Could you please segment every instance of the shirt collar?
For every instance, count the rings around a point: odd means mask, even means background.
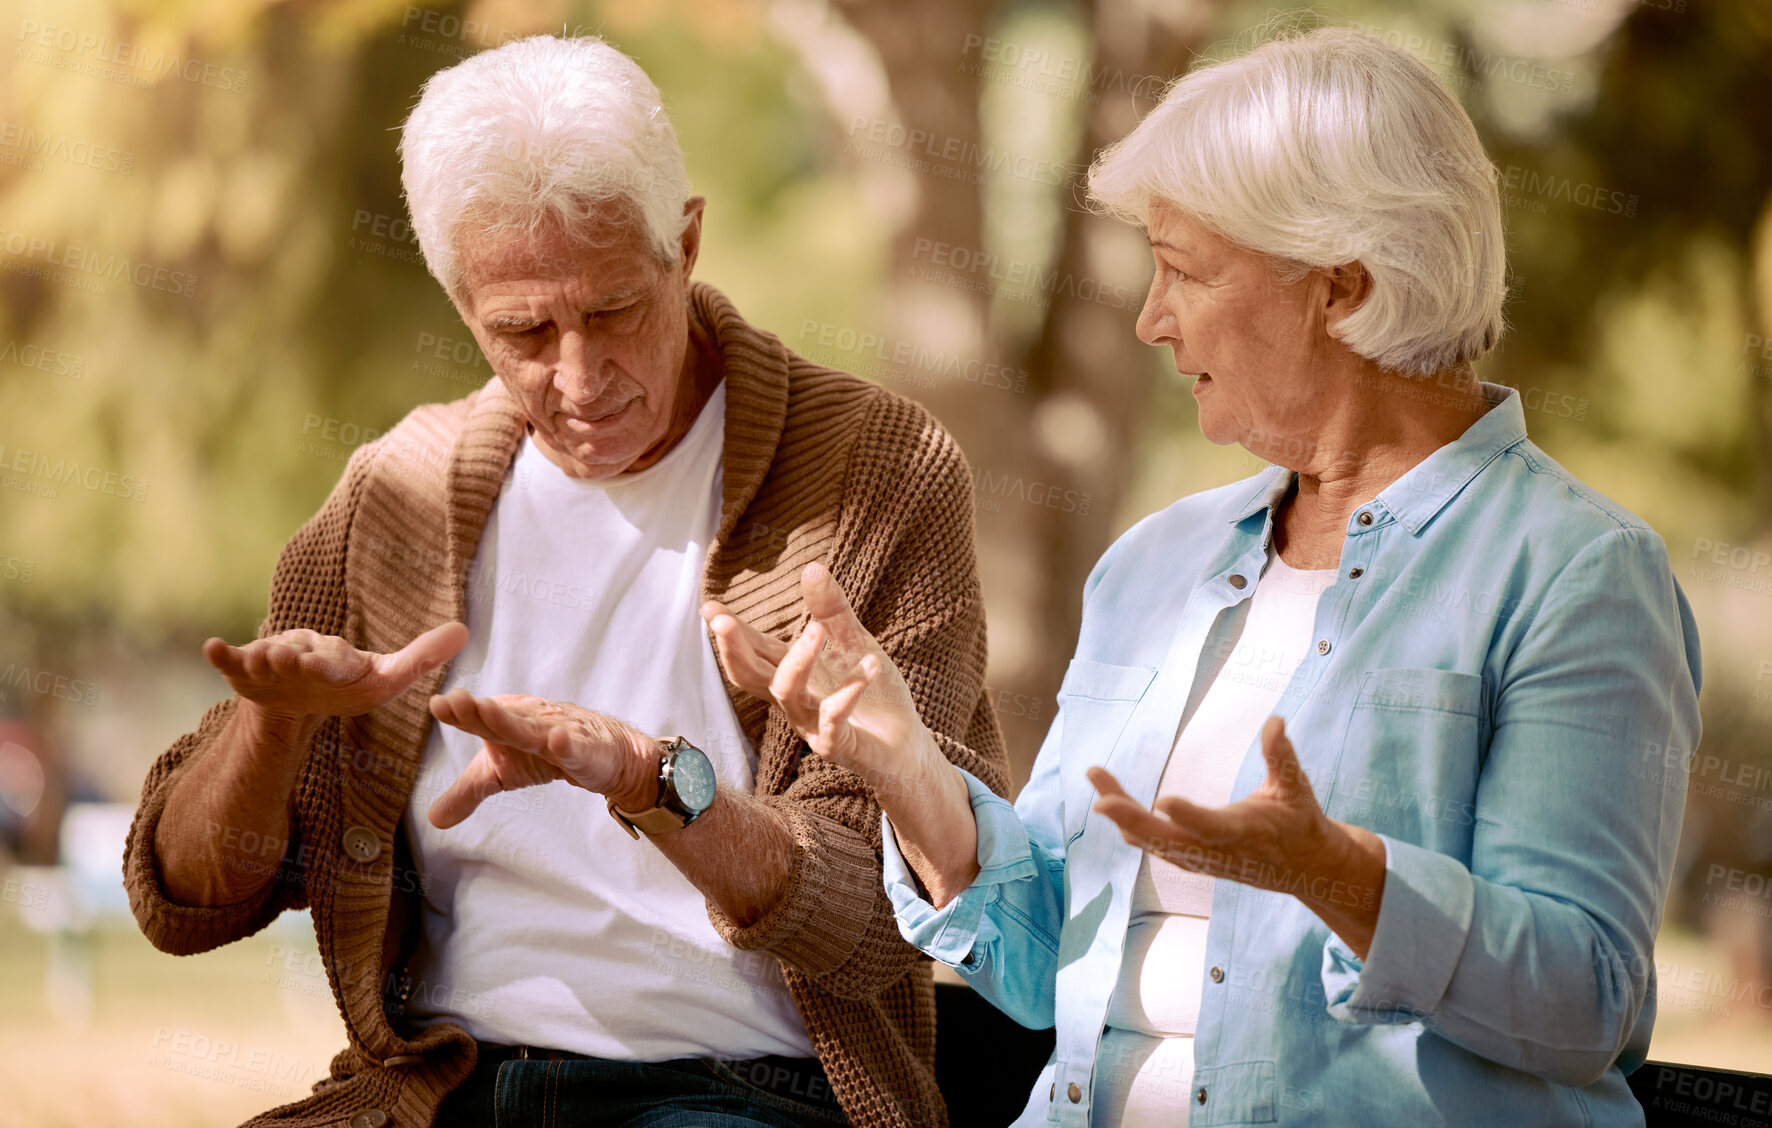
[[[1522,402],[1515,388],[1480,381],[1479,386],[1492,408],[1455,440],[1441,447],[1378,494],[1376,503],[1413,534],[1418,534],[1479,472],[1502,454],[1527,438]],[[1280,466],[1271,466],[1257,475],[1230,519],[1230,524],[1240,523],[1279,504],[1291,487],[1295,472]]]

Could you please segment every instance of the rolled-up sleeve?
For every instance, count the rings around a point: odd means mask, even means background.
[[[1058,796],[1057,752],[1063,725],[1062,710],[1053,722],[1029,780],[1013,807],[971,774],[963,771],[977,827],[979,873],[968,888],[939,911],[927,900],[899,849],[889,821],[882,815],[883,877],[901,934],[913,946],[949,966],[993,1005],[1027,1028],[1042,1029],[1053,1025],[1059,937],[1064,921],[1064,856],[1056,838],[1062,809]]]
[[[1653,989],[1653,948],[1674,863],[1685,798],[1687,759],[1698,744],[1700,668],[1696,629],[1659,537],[1642,528],[1622,528],[1589,544],[1561,571],[1512,654],[1496,699],[1493,733],[1477,783],[1470,862],[1388,837],[1385,884],[1373,941],[1363,962],[1332,934],[1324,946],[1322,980],[1332,1017],[1356,1023],[1422,1022],[1435,1033],[1500,1064],[1570,1086],[1588,1085],[1617,1063],[1628,1072],[1645,1057],[1650,1024],[1638,1022]]]
[[[1443,998],[1462,957],[1472,924],[1475,878],[1462,862],[1450,856],[1380,835],[1387,853],[1383,903],[1366,962],[1359,959],[1347,945],[1331,934],[1324,951],[1323,980],[1332,1015],[1354,1022],[1418,1021],[1431,1014]]]
[[[1001,884],[1035,877],[1039,872],[1029,837],[1013,807],[970,774],[957,768],[965,779],[977,828],[979,874],[968,888],[941,909],[934,908],[924,895],[898,847],[888,816],[882,815],[884,885],[895,912],[901,934],[916,948],[965,974],[978,968],[973,954],[980,939],[988,945],[1001,937],[994,924],[986,918],[986,909]]]

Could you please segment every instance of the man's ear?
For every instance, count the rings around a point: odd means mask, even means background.
[[[684,212],[687,221],[680,238],[681,266],[684,285],[687,285],[699,252],[702,228],[702,219],[706,202],[705,197],[693,196],[685,201]]]
[[[1323,273],[1328,282],[1324,306],[1325,330],[1330,337],[1339,340],[1342,334],[1342,326],[1345,319],[1360,308],[1371,292],[1372,278],[1360,262],[1356,261],[1324,269]]]

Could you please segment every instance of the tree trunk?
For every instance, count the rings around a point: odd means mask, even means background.
[[[1056,259],[1049,270],[986,260],[982,192],[978,182],[928,171],[987,166],[1006,156],[981,137],[979,108],[982,80],[966,49],[967,36],[990,36],[990,6],[978,0],[843,4],[844,17],[878,50],[906,136],[925,136],[902,155],[927,163],[914,178],[917,201],[894,238],[891,271],[883,298],[883,320],[891,339],[1026,374],[1022,391],[988,367],[976,382],[950,377],[916,393],[957,438],[973,466],[979,546],[991,641],[991,682],[1019,787],[1057,708],[1054,697],[1077,639],[1082,583],[1122,522],[1117,511],[1133,473],[1133,451],[1159,362],[1132,331],[1151,268],[1138,233],[1084,210],[1081,171],[1099,149],[1128,132],[1184,65],[1221,6],[1213,0],[1168,4],[1142,11],[1096,2],[1085,9],[1092,41],[1090,69],[1074,79],[1082,125],[1071,172],[1054,190],[1065,204]],[[989,323],[991,293],[1044,306],[1043,322],[1031,338],[1007,339]]]

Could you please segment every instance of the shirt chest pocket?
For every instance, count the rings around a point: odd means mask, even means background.
[[[1062,719],[1062,732],[1059,752],[1064,801],[1064,831],[1067,844],[1082,831],[1096,792],[1084,774],[1088,767],[1106,763],[1157,672],[1154,667],[1126,666],[1074,658],[1070,663],[1057,697]]]
[[[1437,669],[1388,668],[1368,671],[1362,682],[1350,713],[1327,812],[1333,817],[1468,861],[1471,836],[1475,823],[1475,795],[1484,744],[1483,683],[1478,675]]]

